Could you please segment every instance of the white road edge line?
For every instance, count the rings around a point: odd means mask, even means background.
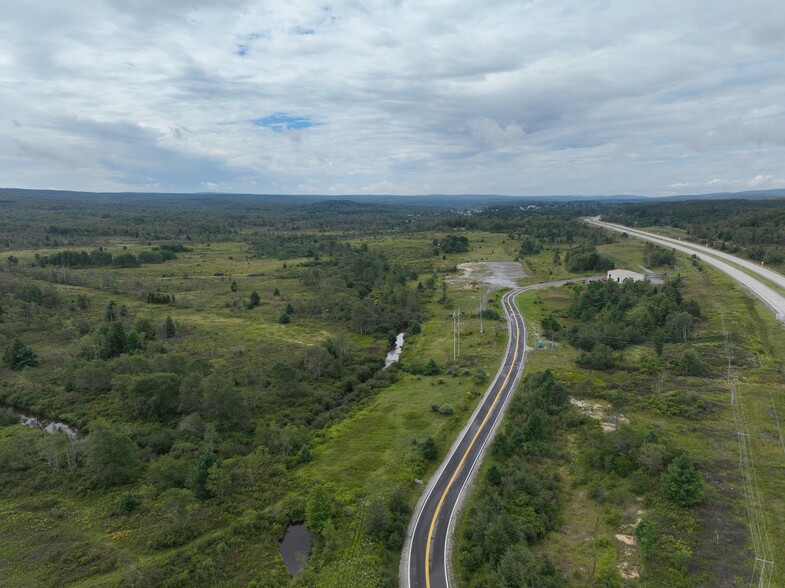
[[[464,427],[459,433],[456,438],[448,453],[443,460],[438,470],[433,474],[429,480],[427,490],[421,496],[415,506],[418,513],[416,518],[410,524],[409,529],[407,529],[406,546],[407,551],[406,578],[406,587],[411,588],[411,556],[412,546],[411,541],[414,529],[418,526],[422,513],[422,507],[430,498],[437,481],[452,458],[463,440],[469,428],[476,418],[486,401],[491,391],[497,382],[504,368],[504,360],[507,356],[511,347],[512,341],[512,333],[508,330],[508,340],[504,355],[499,369],[494,379],[488,388]]]

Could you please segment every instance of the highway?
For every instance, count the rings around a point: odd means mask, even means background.
[[[745,271],[755,273],[765,278],[780,287],[785,289],[785,276],[757,264],[733,255],[704,246],[690,242],[653,234],[649,232],[627,227],[623,225],[601,221],[595,218],[590,218],[586,220],[592,224],[617,231],[626,232],[632,236],[644,239],[652,237],[657,239],[665,245],[673,247],[679,245],[686,246],[698,253],[710,255],[716,258],[725,260],[742,267]]]
[[[752,276],[749,272],[757,273],[779,287],[785,288],[785,277],[777,273],[735,256],[692,243],[662,236],[617,224],[604,222],[597,217],[585,219],[591,224],[618,232],[624,232],[631,236],[677,250],[697,257],[704,262],[722,271],[737,281],[748,289],[771,309],[780,321],[785,320],[785,296],[771,287]]]
[[[526,328],[522,316],[513,301],[519,293],[533,289],[562,285],[567,281],[557,281],[516,289],[503,295],[501,302],[508,319],[508,343],[502,364],[494,380],[438,470],[432,477],[415,509],[403,549],[400,572],[403,588],[445,588],[450,586],[449,571],[449,556],[454,520],[460,508],[464,492],[477,466],[480,462],[523,372],[526,349]]]

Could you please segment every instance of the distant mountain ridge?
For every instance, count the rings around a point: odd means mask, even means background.
[[[498,204],[553,202],[654,202],[666,202],[696,200],[729,200],[736,199],[757,200],[785,198],[785,188],[736,192],[725,192],[670,196],[647,196],[626,194],[608,195],[555,195],[533,196],[482,194],[465,194],[457,195],[435,194],[407,196],[403,195],[321,195],[249,194],[206,192],[190,193],[124,192],[97,192],[0,188],[0,198],[5,199],[16,197],[26,198],[30,197],[101,201],[114,200],[139,202],[169,200],[180,202],[191,200],[202,202],[212,200],[246,202],[250,201],[271,203],[304,203],[350,201],[354,202],[458,208],[468,208]]]

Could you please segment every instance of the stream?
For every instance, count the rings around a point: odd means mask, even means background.
[[[399,360],[403,345],[404,341],[404,337],[405,333],[401,332],[396,337],[395,344],[393,348],[387,355],[385,361],[385,369],[391,365]]]
[[[42,429],[50,433],[61,431],[67,435],[72,439],[78,439],[82,437],[81,432],[72,425],[43,417],[29,414],[9,406],[0,404],[0,409],[5,409],[9,411],[14,415],[18,417],[20,423],[26,426],[34,428]]]

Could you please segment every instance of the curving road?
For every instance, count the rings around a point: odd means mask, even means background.
[[[613,223],[602,222],[598,217],[586,218],[587,223],[604,228],[619,232],[624,232],[631,236],[667,247],[692,255],[724,272],[749,290],[772,310],[780,321],[785,320],[785,296],[768,285],[751,276],[749,272],[757,273],[778,286],[785,288],[785,277],[777,273],[735,256],[692,243],[661,236]],[[723,259],[731,262],[736,265],[727,264]],[[742,266],[743,270],[735,266]]]
[[[513,301],[519,293],[533,289],[562,285],[568,281],[557,281],[511,290],[502,297],[502,305],[508,317],[508,344],[501,367],[477,408],[440,467],[431,479],[415,510],[404,546],[401,563],[401,585],[405,588],[445,588],[449,586],[449,551],[454,519],[460,507],[462,495],[477,465],[481,462],[486,446],[491,439],[523,372],[526,349],[526,329],[522,315]]]

